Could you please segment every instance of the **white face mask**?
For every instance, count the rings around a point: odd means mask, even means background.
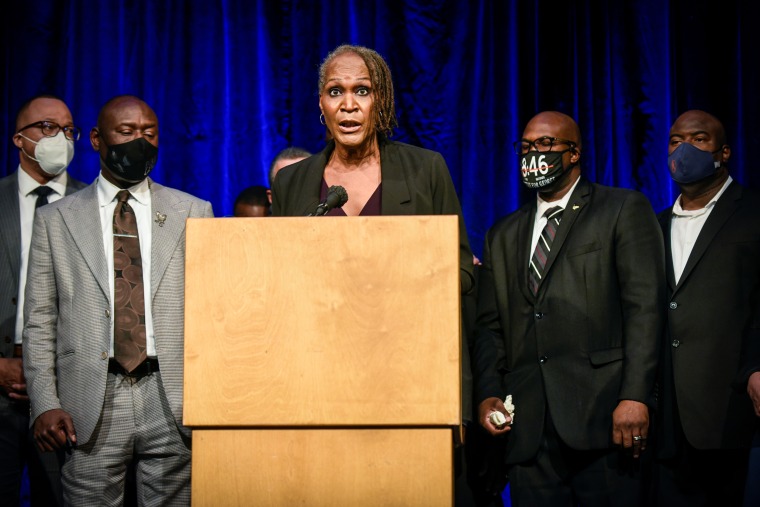
[[[43,171],[52,176],[60,174],[67,168],[74,156],[74,142],[68,139],[62,130],[57,135],[53,137],[44,137],[36,142],[19,133],[20,136],[37,145],[35,149],[36,158],[31,156],[24,151],[24,154],[32,160],[38,162]]]

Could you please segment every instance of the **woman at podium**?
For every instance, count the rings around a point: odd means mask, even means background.
[[[473,283],[473,260],[459,202],[446,163],[440,153],[390,140],[396,122],[393,86],[390,69],[380,54],[370,48],[343,44],[327,55],[320,67],[318,84],[320,113],[319,120],[326,128],[327,145],[322,151],[280,171],[273,182],[273,216],[331,215],[336,216],[408,215],[459,215],[461,285],[463,292],[469,292]]]

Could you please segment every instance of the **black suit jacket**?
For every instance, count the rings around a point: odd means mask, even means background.
[[[755,371],[760,371],[760,195],[732,182],[717,202],[701,230],[679,282],[675,283],[670,236],[671,230],[672,208],[661,213],[659,218],[665,240],[668,296],[668,339],[663,342],[659,421],[662,457],[667,457],[674,452],[675,425],[680,421],[684,436],[696,449],[723,449],[749,447],[758,421],[746,390],[748,376]]]
[[[638,192],[593,184],[582,179],[573,191],[557,232],[536,297],[528,289],[528,270],[536,205],[535,200],[495,224],[487,234],[479,280],[478,309],[478,330],[473,351],[473,370],[475,375],[476,401],[512,394],[515,407],[514,425],[507,437],[507,464],[527,461],[536,454],[541,439],[547,407],[561,439],[572,448],[582,450],[609,448],[611,441],[612,413],[621,399],[650,403],[655,380],[659,340],[663,328],[664,280],[664,256],[661,233],[649,202]]]
[[[18,173],[15,172],[0,180],[0,357],[12,357],[13,351],[17,308],[17,302],[20,264],[21,260],[21,232],[18,193]],[[86,186],[86,184],[77,180],[68,175],[66,193],[68,195]]]

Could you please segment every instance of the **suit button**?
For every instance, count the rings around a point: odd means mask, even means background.
[[[672,310],[674,310],[678,308],[678,303],[674,301],[672,301],[671,303],[670,301],[669,308]]]
[[[537,320],[541,320],[543,317],[543,313],[539,312],[538,312],[534,315]]]
[[[15,305],[17,304],[17,299],[18,298],[14,297],[12,299],[12,304]]]
[[[104,351],[104,352],[101,353],[101,359],[104,360],[108,359],[108,353]]]
[[[540,364],[544,364],[548,359],[549,358],[545,355],[544,355],[539,358],[539,362]]]
[[[105,314],[106,318],[110,318],[110,309],[106,309],[105,312]]]
[[[11,338],[8,336],[7,335],[4,339],[5,343],[9,343],[11,342]]]
[[[672,340],[671,344],[673,348],[678,348],[680,345],[680,341],[676,339]]]

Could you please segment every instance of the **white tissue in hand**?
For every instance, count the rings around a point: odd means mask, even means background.
[[[500,428],[507,424],[506,416],[498,411],[492,411],[489,415],[489,419],[492,424],[498,428]],[[512,425],[514,422],[515,407],[512,401],[512,395],[507,395],[504,401],[504,405],[507,412],[511,419],[508,425]]]
[[[489,419],[492,424],[498,428],[503,427],[506,423],[506,417],[501,412],[497,411],[492,411],[489,415]]]
[[[514,423],[515,409],[515,407],[512,401],[512,395],[507,395],[504,402],[505,408],[507,411],[511,419],[510,425]]]

